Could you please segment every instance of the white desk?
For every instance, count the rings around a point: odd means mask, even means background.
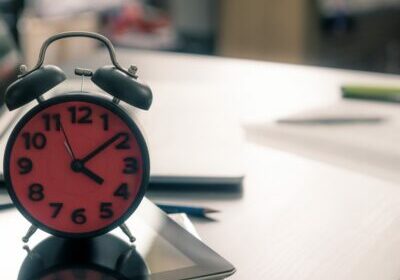
[[[214,216],[219,222],[196,221],[196,225],[203,239],[214,249],[233,263],[238,269],[233,279],[400,279],[400,186],[361,174],[355,173],[326,164],[303,158],[281,151],[273,150],[263,143],[262,136],[248,138],[245,149],[246,177],[242,196],[230,194],[173,194],[167,196],[153,193],[149,197],[171,202],[203,205],[219,209],[223,212]],[[340,98],[339,86],[344,82],[400,85],[398,78],[394,76],[267,63],[183,55],[119,51],[118,56],[123,65],[128,66],[129,61],[139,67],[139,76],[155,88],[155,97],[168,92],[157,92],[157,85],[164,83],[206,84],[216,94],[225,94],[228,102],[235,105],[241,120],[241,124],[269,120],[305,109],[333,103]],[[99,67],[106,58],[102,53],[95,58]],[[82,61],[82,66],[89,66]]]

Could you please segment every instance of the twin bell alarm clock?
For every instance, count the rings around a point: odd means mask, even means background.
[[[41,48],[38,61],[35,67],[29,71],[25,67],[21,67],[21,75],[6,91],[5,101],[9,110],[15,110],[35,100],[39,103],[20,118],[9,138],[5,151],[4,164],[4,177],[8,191],[16,207],[32,225],[23,239],[27,243],[29,238],[38,228],[56,236],[66,238],[85,238],[101,235],[119,226],[133,243],[134,238],[124,222],[137,208],[144,196],[149,179],[150,168],[148,150],[144,139],[137,125],[127,113],[118,105],[121,101],[137,108],[148,110],[153,102],[151,89],[137,81],[136,66],[125,69],[117,62],[115,51],[110,41],[102,35],[89,32],[66,32],[51,37],[45,41]],[[112,64],[100,68],[94,71],[77,68],[74,74],[91,77],[91,81],[108,94],[100,97],[84,91],[70,92],[47,99],[42,95],[66,79],[66,75],[59,67],[52,65],[44,65],[45,53],[50,44],[55,41],[71,37],[88,37],[102,42],[108,50]]]

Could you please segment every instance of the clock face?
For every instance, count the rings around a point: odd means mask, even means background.
[[[10,138],[6,150],[4,166],[6,180],[11,197],[18,208],[32,223],[50,233],[65,237],[77,237],[92,236],[104,233],[121,224],[137,207],[142,199],[148,182],[149,170],[148,152],[142,136],[137,127],[125,112],[116,105],[104,99],[80,95],[71,95],[51,99],[40,104],[25,115],[17,125]]]

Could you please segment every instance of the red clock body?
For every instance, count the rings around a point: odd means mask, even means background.
[[[135,210],[143,198],[149,179],[149,160],[148,151],[143,137],[134,121],[117,105],[105,99],[88,95],[73,94],[50,99],[41,103],[26,114],[15,127],[9,139],[6,149],[4,161],[4,173],[9,193],[16,206],[31,223],[52,234],[63,237],[91,237],[105,233],[122,224]]]

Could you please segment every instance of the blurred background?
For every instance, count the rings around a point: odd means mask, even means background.
[[[147,49],[272,61],[391,73],[400,73],[400,67],[400,0],[251,0],[247,1],[233,0],[141,0],[71,0],[65,1],[43,0],[0,0],[1,17],[6,25],[1,27],[2,32],[11,32],[21,51],[24,61],[29,65],[33,64],[37,56],[38,48],[45,38],[55,33],[70,30],[89,30],[99,32],[110,37],[115,44],[121,47]],[[73,57],[83,56],[97,46],[89,40],[84,48],[73,49],[74,42],[66,41],[53,47],[48,61],[60,63]],[[6,53],[8,41],[0,37],[0,52]]]

